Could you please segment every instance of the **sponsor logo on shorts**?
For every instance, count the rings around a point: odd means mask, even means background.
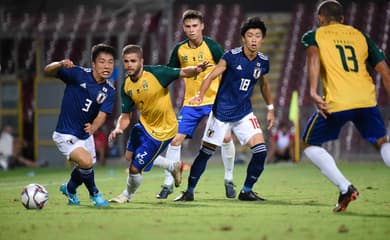
[[[207,136],[210,137],[214,136],[215,131],[211,129],[208,129],[207,132]]]

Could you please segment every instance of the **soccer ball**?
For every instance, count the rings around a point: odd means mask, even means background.
[[[46,189],[41,185],[39,184],[33,183],[24,187],[23,191],[21,192],[21,196],[20,198],[21,202],[26,209],[41,209],[47,205],[48,201],[48,193]]]

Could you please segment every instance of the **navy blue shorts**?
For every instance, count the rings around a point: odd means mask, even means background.
[[[204,117],[208,117],[212,109],[212,105],[206,105],[202,106],[197,106],[193,107],[183,106],[178,116],[178,133],[186,135],[188,138],[192,138],[193,135],[197,127],[201,121]]]
[[[362,137],[371,143],[375,143],[380,138],[384,137],[386,134],[386,129],[377,105],[376,107],[362,108],[336,112],[328,115],[327,119],[325,119],[316,111],[310,118],[306,126],[302,136],[303,141],[311,145],[320,145],[325,142],[337,139],[343,125],[349,121],[351,121],[360,133]]]
[[[153,138],[149,135],[141,124],[137,123],[132,129],[130,137],[127,146],[127,150],[133,153],[132,162],[131,164],[136,167],[140,171],[148,171],[152,168],[153,164],[152,164],[154,159],[165,150],[173,138],[165,141],[160,141]]]

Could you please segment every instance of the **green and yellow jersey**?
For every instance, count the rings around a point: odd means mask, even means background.
[[[342,24],[331,24],[308,32],[303,35],[302,42],[305,47],[313,46],[317,46],[320,54],[322,87],[325,100],[328,104],[330,112],[335,112],[358,108],[372,107],[377,105],[375,87],[374,83],[366,68],[366,61],[368,61],[373,67],[385,58],[383,53],[373,41],[360,31],[350,26]]]
[[[180,70],[181,69],[164,66],[144,66],[144,70],[140,78],[135,82],[131,81],[130,77],[127,77],[124,81],[121,87],[122,113],[131,113],[136,105],[140,113],[140,121],[148,133],[157,140],[164,141],[174,137],[178,130],[178,125],[175,113],[173,109],[169,92],[167,86],[173,81],[179,78]]]
[[[169,67],[183,68],[189,66],[196,66],[201,63],[208,60],[211,65],[216,65],[223,54],[223,50],[218,44],[218,43],[209,38],[204,37],[202,42],[199,47],[195,48],[191,48],[189,45],[189,41],[188,39],[178,43],[172,51],[168,65]],[[188,103],[191,98],[196,95],[199,90],[201,83],[204,78],[213,68],[211,67],[199,74],[195,77],[188,78],[184,78],[185,84],[185,93],[183,105],[186,106],[193,106]],[[206,105],[213,104],[216,96],[221,79],[221,77],[216,78],[218,79],[213,80],[211,86],[207,91],[204,97],[203,101],[201,105]]]

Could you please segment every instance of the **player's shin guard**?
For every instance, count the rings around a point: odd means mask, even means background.
[[[265,160],[267,155],[267,150],[266,145],[264,143],[253,146],[251,149],[252,153],[252,158],[249,163],[247,169],[247,175],[244,184],[244,188],[242,189],[246,192],[252,190],[253,186],[257,181],[264,169]]]
[[[94,171],[93,167],[87,169],[79,168],[80,173],[84,183],[88,190],[91,196],[99,192],[95,184],[94,177]]]
[[[338,168],[333,157],[323,148],[318,146],[309,146],[303,151],[313,164],[318,167],[323,175],[330,181],[339,188],[341,193],[345,194],[348,190],[348,188],[351,184],[344,176]]]
[[[127,181],[127,186],[126,190],[128,194],[128,198],[131,199],[134,195],[137,190],[141,184],[142,180],[142,174],[139,173],[135,174],[129,173]]]
[[[74,167],[72,171],[71,176],[67,184],[67,191],[72,194],[74,194],[76,193],[76,189],[83,183],[83,179],[80,172],[78,168]]]
[[[225,170],[225,174],[224,179],[230,181],[234,180],[233,179],[233,174],[235,155],[235,146],[233,142],[233,140],[229,141],[231,142],[226,143],[222,143],[221,148],[221,155],[224,165]]]
[[[208,161],[215,151],[211,149],[204,146],[200,149],[200,150],[191,167],[190,174],[188,180],[188,187],[187,191],[193,193],[194,190],[198,182],[206,167]]]

